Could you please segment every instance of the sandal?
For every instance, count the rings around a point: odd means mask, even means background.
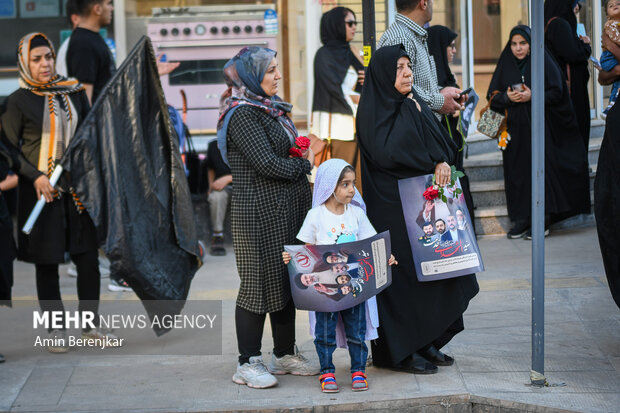
[[[334,393],[339,392],[339,390],[335,377],[333,373],[327,373],[319,376],[319,380],[321,385],[322,392],[327,393]]]
[[[368,390],[368,386],[367,377],[364,372],[359,371],[352,374],[352,391],[363,391]]]

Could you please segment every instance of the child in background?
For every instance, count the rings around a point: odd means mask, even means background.
[[[377,235],[365,213],[365,205],[355,186],[355,171],[348,163],[341,159],[330,159],[319,166],[314,185],[312,208],[307,215],[296,238],[310,245],[326,245],[350,242],[364,239]],[[369,389],[365,369],[369,350],[364,340],[377,338],[376,329],[379,321],[367,322],[373,312],[376,319],[376,301],[374,297],[364,302],[338,313],[324,312],[315,312],[316,321],[313,326],[311,317],[311,329],[314,325],[315,344],[321,367],[320,383],[322,391],[326,393],[338,392],[339,390],[334,374],[335,370],[332,360],[332,356],[337,344],[336,329],[339,317],[342,319],[351,361],[352,391],[363,391]],[[291,260],[290,254],[283,252],[283,258],[286,265]],[[367,333],[367,325],[372,326],[371,337]],[[391,255],[389,265],[396,264],[395,259]]]
[[[610,40],[620,47],[620,0],[606,0],[605,7],[607,18],[603,31],[603,36],[607,36]],[[605,48],[600,59],[601,68],[605,71],[611,71],[618,63],[618,62],[612,53]],[[602,113],[602,118],[605,119],[609,111],[613,106],[617,99],[618,91],[620,88],[620,79],[613,83],[609,104],[607,107]]]

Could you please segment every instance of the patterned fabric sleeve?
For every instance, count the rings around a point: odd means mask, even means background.
[[[613,20],[609,20],[605,23],[604,28],[604,32],[616,45],[620,47],[620,22]]]
[[[298,179],[302,176],[310,173],[311,165],[308,160],[301,158],[284,158],[279,156],[274,152],[259,116],[261,113],[254,109],[245,107],[237,109],[230,121],[228,132],[228,139],[230,139],[257,172],[259,174],[269,178],[276,179],[293,181]]]

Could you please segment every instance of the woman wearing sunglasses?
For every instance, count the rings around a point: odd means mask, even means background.
[[[331,157],[343,159],[356,168],[358,178],[357,187],[361,189],[359,162],[359,156],[355,134],[355,115],[363,81],[363,65],[359,52],[352,48],[350,44],[355,35],[357,26],[354,11],[344,7],[336,7],[322,15],[320,29],[321,41],[323,45],[316,53],[314,63],[314,91],[310,132],[323,140],[331,140]]]

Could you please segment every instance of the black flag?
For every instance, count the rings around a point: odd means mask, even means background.
[[[179,152],[177,136],[173,131],[159,78],[154,55],[150,40],[144,35],[102,92],[70,144],[63,158],[63,166],[71,175],[75,191],[95,224],[99,243],[111,262],[111,267],[115,274],[126,280],[143,302],[151,318],[156,313],[179,314],[187,297],[191,281],[200,263],[191,199]],[[157,302],[143,300],[167,300]]]

